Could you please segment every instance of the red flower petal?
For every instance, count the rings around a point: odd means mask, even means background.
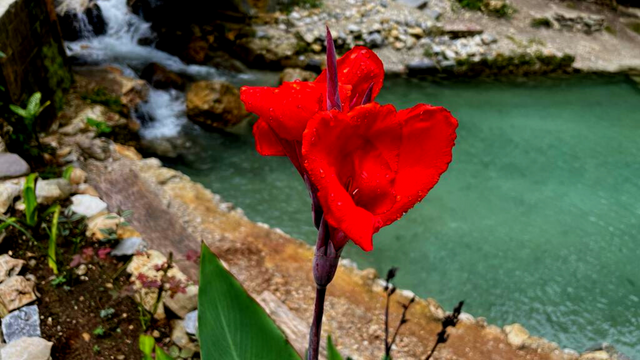
[[[384,73],[384,66],[378,56],[371,50],[362,46],[356,46],[337,60],[338,78],[338,83],[342,85],[351,85],[351,97],[345,99],[341,96],[341,100],[343,104],[361,104],[369,86],[373,83],[372,96],[372,101],[376,97],[383,85]],[[323,71],[314,82],[319,83],[326,83],[326,70]]]
[[[265,120],[260,119],[253,125],[253,132],[256,143],[256,149],[258,153],[264,156],[286,156],[287,154],[282,146],[278,137]]]
[[[396,117],[403,127],[402,145],[400,152],[399,170],[395,180],[395,188],[398,200],[392,209],[380,217],[383,222],[382,226],[386,226],[399,219],[405,213],[424,198],[440,179],[441,174],[445,172],[452,159],[452,149],[455,144],[456,134],[458,123],[448,110],[442,107],[436,107],[424,104],[420,104],[408,109],[399,111]]]
[[[457,122],[445,109],[422,105],[398,112],[391,105],[381,106],[377,102],[356,108],[347,114],[334,111],[320,113],[310,121],[304,134],[302,151],[305,166],[318,190],[318,197],[329,225],[344,231],[349,238],[366,251],[372,250],[372,235],[382,227],[398,219],[426,195],[446,169],[451,159],[451,151],[454,144]]]
[[[278,136],[290,140],[300,140],[308,120],[321,110],[325,100],[323,86],[310,82],[293,81],[295,82],[286,82],[277,88],[267,87],[242,87],[240,91],[241,99],[244,103],[247,110],[258,115],[260,119],[266,121]]]

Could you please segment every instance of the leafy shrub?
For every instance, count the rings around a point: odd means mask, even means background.
[[[87,118],[86,121],[88,125],[96,129],[98,137],[99,136],[113,132],[112,131],[112,128],[102,121],[96,120],[92,118]]]
[[[553,24],[549,18],[545,17],[541,17],[539,18],[535,18],[531,20],[531,26],[535,28],[552,28]]]

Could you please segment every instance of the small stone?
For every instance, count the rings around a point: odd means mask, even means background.
[[[84,216],[88,218],[92,217],[99,213],[107,210],[107,204],[99,198],[91,195],[81,194],[71,197],[72,202],[71,209],[76,213]]]
[[[497,42],[497,38],[494,36],[490,34],[482,34],[481,36],[481,40],[484,45],[488,45]]]
[[[178,346],[182,349],[190,349],[195,352],[199,351],[199,346],[193,343],[186,332],[183,321],[181,320],[172,320],[171,323],[172,330],[171,335],[171,340]]]
[[[434,20],[438,20],[442,14],[441,11],[434,9],[427,9],[423,11],[427,16]]]
[[[185,316],[184,321],[184,327],[187,333],[193,336],[196,336],[198,332],[198,312],[199,311],[195,310],[191,312],[190,312]]]
[[[408,6],[419,9],[425,9],[427,6],[429,2],[428,0],[398,0],[398,2],[402,3]]]
[[[7,343],[10,343],[25,337],[41,337],[40,324],[40,320],[38,308],[35,304],[30,306],[26,306],[16,311],[10,313],[2,319],[2,331],[4,338]]]
[[[322,52],[323,48],[322,44],[314,43],[310,45],[311,50],[315,52],[315,53],[319,53]]]
[[[404,49],[406,45],[405,44],[405,43],[401,41],[397,41],[393,43],[393,45],[394,49],[399,50]]]
[[[15,154],[11,153],[0,153],[0,179],[5,179],[18,177],[23,176],[29,174],[31,170],[28,164],[19,156]]]
[[[87,225],[86,236],[95,240],[103,240],[109,236],[104,232],[112,232],[115,234],[117,233],[118,227],[123,220],[120,216],[114,213],[105,214],[103,213],[99,213],[92,217],[87,220]]]
[[[82,276],[86,274],[88,270],[86,265],[84,264],[82,264],[75,269],[75,273],[80,276]]]
[[[365,36],[364,39],[366,45],[371,48],[377,48],[382,47],[385,43],[385,41],[383,37],[380,33],[376,32],[372,32]]]
[[[81,169],[80,168],[76,168],[74,167],[71,173],[69,180],[72,185],[78,185],[86,182],[87,173]]]
[[[35,191],[38,204],[46,204],[48,205],[60,200],[66,199],[72,192],[72,187],[68,180],[61,178],[49,179],[48,180],[38,179]]]
[[[291,82],[296,80],[305,81],[313,81],[317,76],[315,73],[297,68],[287,68],[283,70],[280,76],[280,83],[287,82]]]
[[[349,31],[351,33],[359,33],[361,32],[361,28],[357,25],[353,24],[349,24],[347,27],[347,31]]]
[[[51,317],[48,317],[47,320],[47,324],[48,326],[52,326],[53,325],[53,321]]]
[[[81,334],[83,335],[82,336],[85,342],[89,342],[91,338],[90,334],[85,332]]]
[[[186,293],[176,293],[173,297],[169,296],[164,298],[164,304],[169,308],[177,315],[183,318],[190,312],[197,308],[198,300],[198,285],[190,285],[186,287]]]
[[[46,360],[50,359],[51,350],[53,343],[45,340],[39,337],[24,337],[9,344],[0,350],[0,358],[3,360]]]
[[[152,337],[156,338],[156,339],[161,337],[161,333],[157,330],[153,330],[151,336],[152,334]]]
[[[132,256],[139,252],[144,252],[148,249],[148,245],[146,241],[139,237],[130,237],[122,240],[110,253],[111,256]]]
[[[507,336],[507,340],[509,344],[510,344],[516,348],[521,348],[524,344],[526,339],[530,336],[528,331],[521,325],[517,323],[512,324],[504,326],[503,330]]]
[[[597,350],[599,351],[594,351],[585,353],[580,356],[578,360],[610,360],[611,358],[609,354],[605,351],[603,350]]]
[[[76,187],[76,191],[74,191],[78,194],[82,194],[91,195],[97,197],[101,196],[99,194],[95,188],[90,185],[85,183],[86,184],[81,184]]]
[[[18,259],[15,259],[6,254],[2,254],[4,255],[0,255],[0,283],[12,276],[16,276],[20,271],[24,265],[26,261]]]
[[[415,26],[417,27],[412,27],[407,30],[407,33],[412,36],[419,38],[421,38],[425,36],[424,30],[422,28]]]

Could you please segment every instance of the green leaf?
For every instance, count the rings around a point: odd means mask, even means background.
[[[49,240],[48,255],[48,261],[49,267],[53,270],[54,274],[58,274],[57,262],[56,261],[57,239],[58,222],[60,211],[60,204],[53,205],[54,210]]]
[[[29,116],[27,110],[23,109],[17,105],[11,104],[9,106],[12,111],[18,115],[24,118],[28,118]]]
[[[62,176],[64,179],[69,180],[70,180],[71,175],[74,169],[74,167],[72,166],[67,166],[64,170]]]
[[[29,115],[33,116],[37,115],[38,112],[40,108],[40,104],[41,98],[42,96],[40,92],[35,92],[30,98],[27,103],[27,105],[26,110]]]
[[[343,358],[334,345],[332,341],[331,335],[330,334],[327,338],[327,360],[343,360]]]
[[[166,353],[162,348],[156,345],[155,349],[156,359],[157,360],[173,360],[173,358]]]
[[[1,232],[10,226],[14,227],[23,233],[30,239],[35,242],[35,240],[32,236],[31,233],[26,230],[17,223],[18,219],[14,217],[10,218],[6,218],[0,217],[0,219],[4,220],[4,222],[0,224],[0,232]]]
[[[139,338],[139,347],[141,351],[144,355],[144,360],[153,360],[152,353],[154,349],[155,344],[155,340],[152,336],[143,334],[141,334]]]
[[[301,360],[280,330],[253,298],[243,289],[241,285],[223,266],[218,258],[203,243],[202,248],[198,320],[202,359],[231,360],[245,360],[249,359],[272,360]]]
[[[5,58],[6,56],[6,54],[4,52],[0,51],[0,58]]]
[[[34,227],[37,223],[38,214],[37,213],[37,201],[35,193],[35,182],[37,173],[33,173],[27,176],[24,187],[23,195],[25,206],[25,217],[26,215],[25,223],[30,227]]]

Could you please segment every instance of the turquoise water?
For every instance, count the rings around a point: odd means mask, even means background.
[[[378,101],[404,108],[420,102],[447,106],[461,122],[451,167],[428,197],[400,221],[382,230],[374,239],[374,251],[366,254],[351,244],[344,253],[363,267],[373,267],[383,274],[390,266],[400,266],[396,285],[414,290],[421,297],[433,297],[448,309],[464,298],[466,311],[499,325],[520,322],[533,333],[580,351],[605,340],[633,358],[640,357],[640,153],[640,90],[622,79],[545,80],[534,83],[430,83],[388,79]],[[191,135],[198,151],[176,167],[243,209],[251,219],[264,222],[310,242],[316,239],[309,212],[309,199],[301,180],[285,158],[262,158],[253,150],[253,139],[247,131],[233,136],[195,131]]]

